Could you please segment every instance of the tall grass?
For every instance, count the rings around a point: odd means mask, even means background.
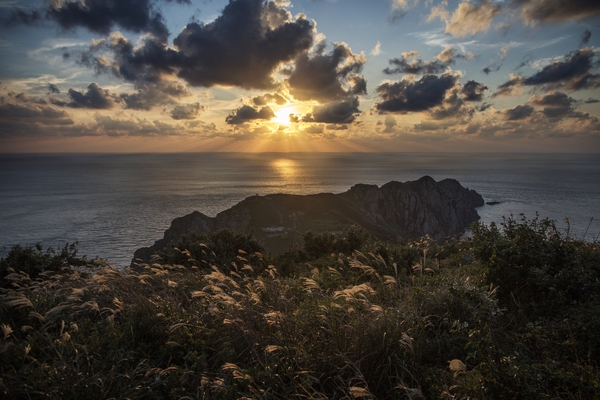
[[[441,245],[426,239],[409,243],[374,243],[364,238],[347,247],[342,237],[328,242],[310,236],[308,250],[296,247],[279,258],[269,259],[249,236],[228,233],[188,236],[170,250],[122,271],[100,262],[73,258],[58,268],[42,269],[33,277],[18,267],[19,252],[27,251],[32,260],[45,254],[41,249],[15,248],[0,264],[2,279],[0,298],[1,345],[0,350],[0,394],[6,398],[292,399],[297,398],[347,399],[495,398],[595,398],[600,391],[596,334],[600,319],[597,285],[600,256],[599,244],[558,237],[535,221],[509,222],[503,227],[475,226],[472,240]],[[524,268],[523,250],[531,253],[526,267],[538,271],[527,276],[529,280],[543,279],[543,285],[513,280],[514,271]],[[553,292],[563,301],[549,295],[534,307],[524,304],[540,293]],[[560,265],[547,265],[550,255],[561,251]]]

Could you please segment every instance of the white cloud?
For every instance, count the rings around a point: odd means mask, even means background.
[[[375,56],[380,54],[381,52],[381,43],[382,42],[378,41],[373,49],[372,48],[371,55]]]

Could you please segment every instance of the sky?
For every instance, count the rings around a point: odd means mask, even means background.
[[[600,2],[583,0],[85,0],[0,0],[0,152],[188,152],[216,151],[439,152],[600,152]]]

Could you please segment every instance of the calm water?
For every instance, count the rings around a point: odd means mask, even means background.
[[[480,207],[479,212],[483,222],[499,221],[503,215],[521,214],[532,217],[539,211],[540,216],[556,219],[565,230],[564,217],[570,218],[572,235],[592,239],[600,236],[600,155],[496,154],[357,154],[293,154],[199,153],[195,154],[90,155],[0,155],[0,250],[4,253],[14,244],[31,245],[37,243],[55,247],[78,241],[79,254],[92,258],[98,256],[120,265],[128,265],[135,250],[160,238],[173,219],[196,210],[212,216],[251,195],[279,193],[309,194],[323,192],[343,192],[356,183],[384,184],[392,180],[400,181],[415,180],[427,174],[435,179],[456,178],[462,185],[478,191],[487,201],[500,201],[499,205]]]

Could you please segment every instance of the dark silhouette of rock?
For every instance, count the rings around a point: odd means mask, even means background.
[[[418,180],[404,183],[392,181],[382,186],[358,184],[346,192],[339,194],[325,193],[310,195],[279,194],[249,197],[213,218],[196,211],[185,216],[174,219],[162,238],[152,246],[138,249],[133,257],[147,261],[155,251],[164,248],[177,240],[184,234],[195,231],[205,233],[225,228],[240,232],[252,231],[255,237],[270,251],[275,253],[285,249],[292,241],[301,242],[303,234],[309,230],[315,232],[323,231],[338,232],[356,224],[380,239],[414,238],[428,235],[441,241],[448,237],[462,234],[479,216],[475,208],[484,205],[484,200],[477,192],[464,188],[457,180],[447,179],[437,182],[430,177],[426,176]]]

